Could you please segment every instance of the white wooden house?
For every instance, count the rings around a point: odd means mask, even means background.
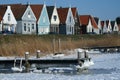
[[[97,34],[102,34],[102,30],[101,21],[98,17],[94,17],[95,20],[98,27],[97,31],[98,29]]]
[[[12,6],[11,4],[12,10],[13,12],[17,21],[17,23],[16,32],[20,34],[36,34],[36,18],[29,4],[24,5],[22,4],[13,4]]]
[[[81,29],[81,33],[84,34],[97,34],[99,31],[98,27],[94,19],[91,15],[81,15],[79,16],[79,20],[81,23],[81,27],[80,25]]]
[[[60,22],[59,28],[59,32],[60,34],[73,35],[75,34],[75,28],[74,30],[75,23],[73,15],[71,8],[71,7],[67,8],[59,8],[57,9],[58,11]]]
[[[108,20],[106,22],[107,29],[107,33],[112,33],[112,29],[111,22],[112,21]]]
[[[115,21],[114,25],[113,32],[118,32],[119,30],[119,28],[117,22]]]
[[[15,33],[16,32],[16,28],[17,22],[13,13],[11,9],[11,6],[5,5],[0,5],[0,15],[2,19],[1,20],[1,26],[0,30],[4,33],[10,33],[8,32],[12,33],[10,32]]]
[[[56,6],[47,6],[47,10],[50,22],[50,33],[55,34],[59,34],[59,24],[60,22],[57,10]]]

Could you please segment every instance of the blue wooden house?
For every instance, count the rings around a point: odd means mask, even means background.
[[[49,34],[50,30],[50,24],[48,15],[45,3],[44,5],[31,5],[31,7],[37,19],[37,23],[36,21],[37,25],[37,31],[38,35],[47,34]]]

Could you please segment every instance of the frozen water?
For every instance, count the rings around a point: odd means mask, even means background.
[[[88,71],[85,71],[81,73],[77,73],[73,74],[75,73],[63,74],[64,73],[60,74],[56,73],[52,74],[34,73],[19,73],[5,74],[1,73],[0,76],[0,80],[120,80],[120,55],[119,53],[117,54],[90,54],[91,57],[95,64],[94,65],[90,67]]]

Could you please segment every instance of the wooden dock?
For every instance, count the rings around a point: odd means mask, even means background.
[[[58,66],[63,67],[70,67],[72,65],[77,65],[78,64],[78,59],[70,58],[71,59],[30,59],[27,61],[31,64],[29,65],[36,64],[40,66],[37,68],[41,68],[54,67],[60,67]],[[0,60],[0,68],[8,69],[6,68],[10,69],[13,65],[14,63],[14,59],[8,59],[10,60],[7,59],[3,59],[5,60]],[[83,62],[89,58],[81,58],[83,59],[79,59],[82,63]],[[24,66],[25,64],[25,59],[22,59],[22,62]],[[19,63],[21,59],[17,59],[15,60]]]
[[[95,49],[93,50],[97,49],[102,52],[105,53],[103,52],[108,52],[112,53],[116,52],[120,52],[120,46],[99,46],[95,47],[86,47],[82,49],[89,49],[87,50],[91,49]]]

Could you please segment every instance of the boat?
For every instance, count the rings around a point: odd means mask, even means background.
[[[51,56],[54,58],[59,58],[64,57],[64,54],[62,53],[56,53]]]

